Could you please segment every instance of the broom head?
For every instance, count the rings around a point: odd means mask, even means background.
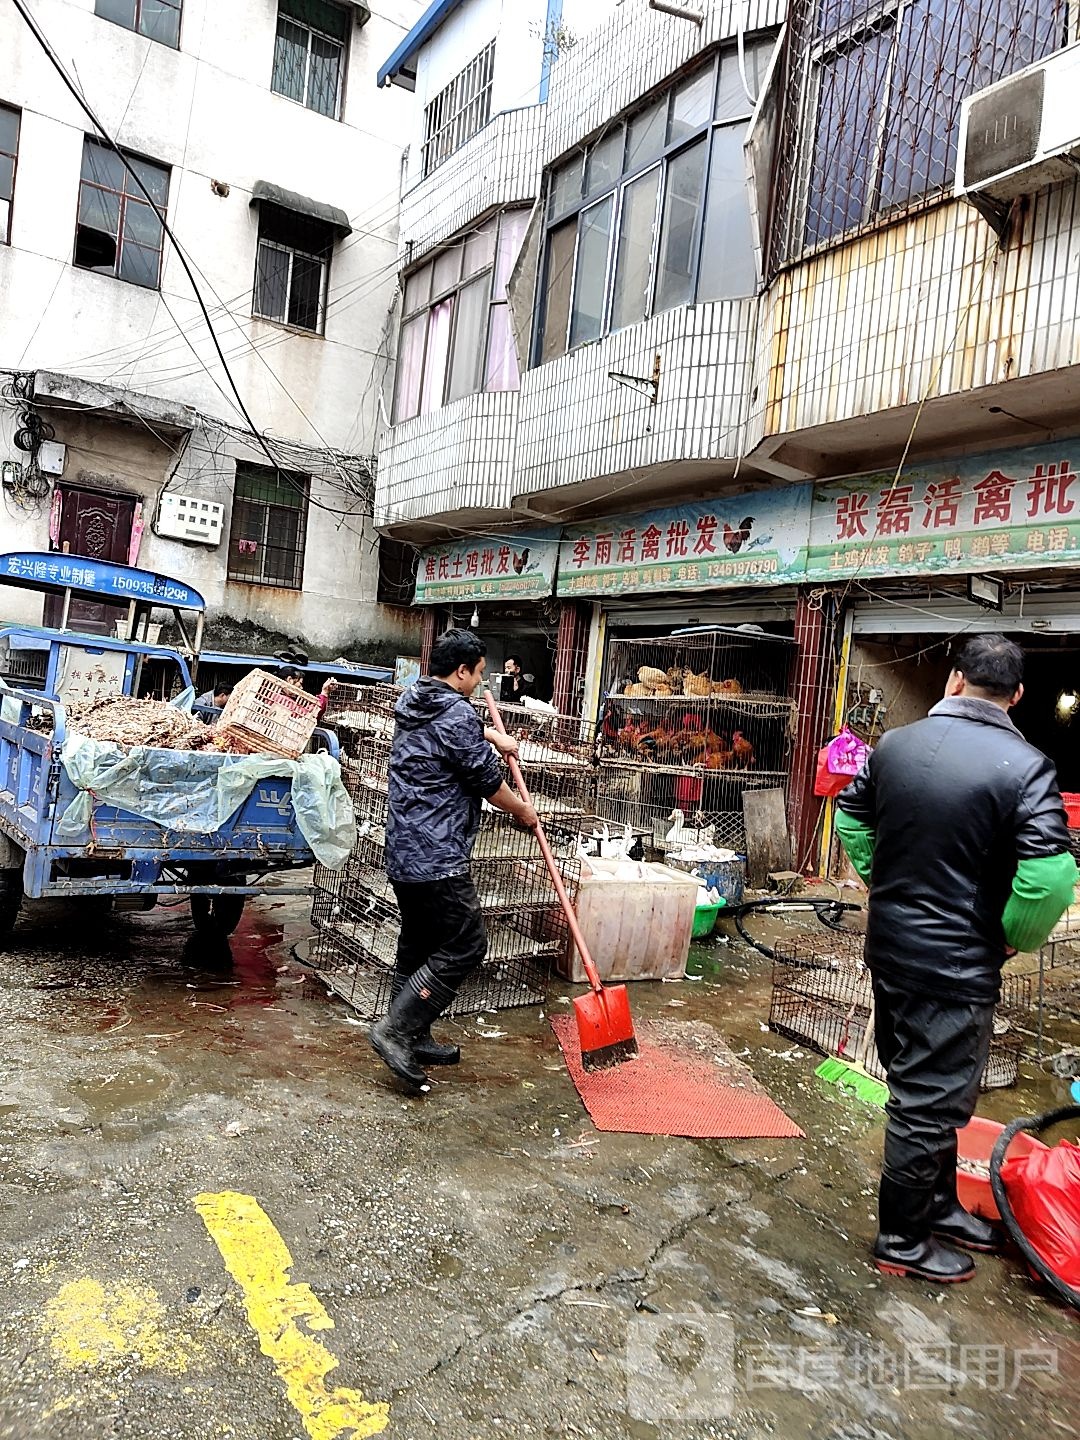
[[[575,998],[573,1002],[579,1035],[582,1068],[587,1071],[610,1068],[637,1055],[638,1049],[626,987],[617,985]]]

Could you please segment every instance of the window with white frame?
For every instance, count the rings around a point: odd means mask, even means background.
[[[10,225],[21,120],[21,111],[0,103],[0,244],[8,244],[10,240]]]
[[[785,176],[783,154],[779,179],[780,212],[789,212],[784,251],[791,257],[927,197],[947,192],[954,178],[961,101],[968,95],[1046,56],[1067,41],[1070,0],[868,0],[799,0],[800,62],[793,68],[801,94],[793,98],[790,123],[805,138],[798,174]],[[783,196],[798,197],[789,207]]]
[[[344,84],[344,73],[350,17],[346,9],[327,0],[279,0],[277,28],[271,86],[274,92],[331,118],[340,118]]]
[[[95,0],[95,14],[146,37],[174,48],[179,48],[182,0]]]
[[[494,39],[424,108],[423,176],[429,174],[482,128],[490,118],[495,49]]]
[[[269,205],[260,207],[257,260],[253,307],[255,316],[320,334],[324,331],[331,256],[335,237],[333,229],[321,222]]]
[[[530,212],[525,209],[513,209],[491,218],[458,239],[405,278],[394,412],[395,424],[473,393],[518,389],[519,373],[507,298],[507,284],[525,234]]]
[[[724,52],[689,74],[629,117],[616,122],[590,146],[559,163],[550,174],[547,190],[546,233],[535,358],[541,364],[576,346],[683,303],[751,295],[757,283],[742,143],[753,106],[735,52]],[[747,83],[755,94],[772,50],[772,40],[747,47]]]

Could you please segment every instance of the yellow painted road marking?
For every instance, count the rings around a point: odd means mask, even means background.
[[[226,1269],[241,1289],[248,1320],[260,1338],[262,1352],[270,1357],[311,1440],[364,1440],[385,1430],[389,1422],[389,1404],[366,1402],[359,1391],[343,1388],[328,1391],[325,1377],[340,1364],[327,1348],[300,1329],[301,1320],[313,1331],[332,1329],[335,1324],[309,1285],[289,1281],[293,1258],[273,1223],[253,1197],[234,1192],[198,1195],[194,1203],[224,1260]]]
[[[53,1358],[61,1367],[71,1370],[136,1363],[142,1368],[182,1374],[188,1367],[190,1343],[170,1337],[165,1329],[166,1311],[159,1297],[151,1287],[122,1283],[103,1283],[87,1276],[67,1283],[44,1306],[43,1326]]]

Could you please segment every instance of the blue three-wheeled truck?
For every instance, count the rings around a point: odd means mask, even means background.
[[[310,866],[315,856],[298,823],[292,787],[298,777],[295,762],[268,763],[236,810],[203,833],[178,816],[175,829],[109,803],[90,789],[86,825],[73,827],[71,817],[86,798],[65,766],[65,741],[70,737],[66,705],[107,693],[136,696],[154,689],[163,698],[177,691],[193,694],[205,605],[201,595],[181,582],[148,571],[53,553],[0,554],[0,583],[64,597],[60,628],[10,625],[0,628],[0,940],[11,931],[24,897],[127,897],[129,907],[152,909],[160,895],[188,895],[196,928],[221,937],[234,931],[248,897],[270,873]],[[73,612],[88,603],[126,606],[125,639],[79,633],[66,627]],[[146,750],[147,788],[162,785],[156,762],[164,756],[173,768],[235,764],[241,757],[192,755]],[[147,643],[152,611],[171,610],[183,644],[178,649]],[[337,758],[337,741],[329,731],[317,730],[311,749]],[[280,888],[298,894],[309,888],[298,880]]]

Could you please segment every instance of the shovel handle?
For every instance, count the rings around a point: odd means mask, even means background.
[[[583,935],[556,861],[541,823],[538,818],[535,833],[540,849],[565,916],[573,940],[593,990],[599,995],[603,992],[602,982]],[[516,757],[508,755],[507,760],[512,778],[522,800],[527,804],[533,804],[532,799]],[[493,728],[506,735],[506,728],[491,692],[487,690],[485,697]]]

